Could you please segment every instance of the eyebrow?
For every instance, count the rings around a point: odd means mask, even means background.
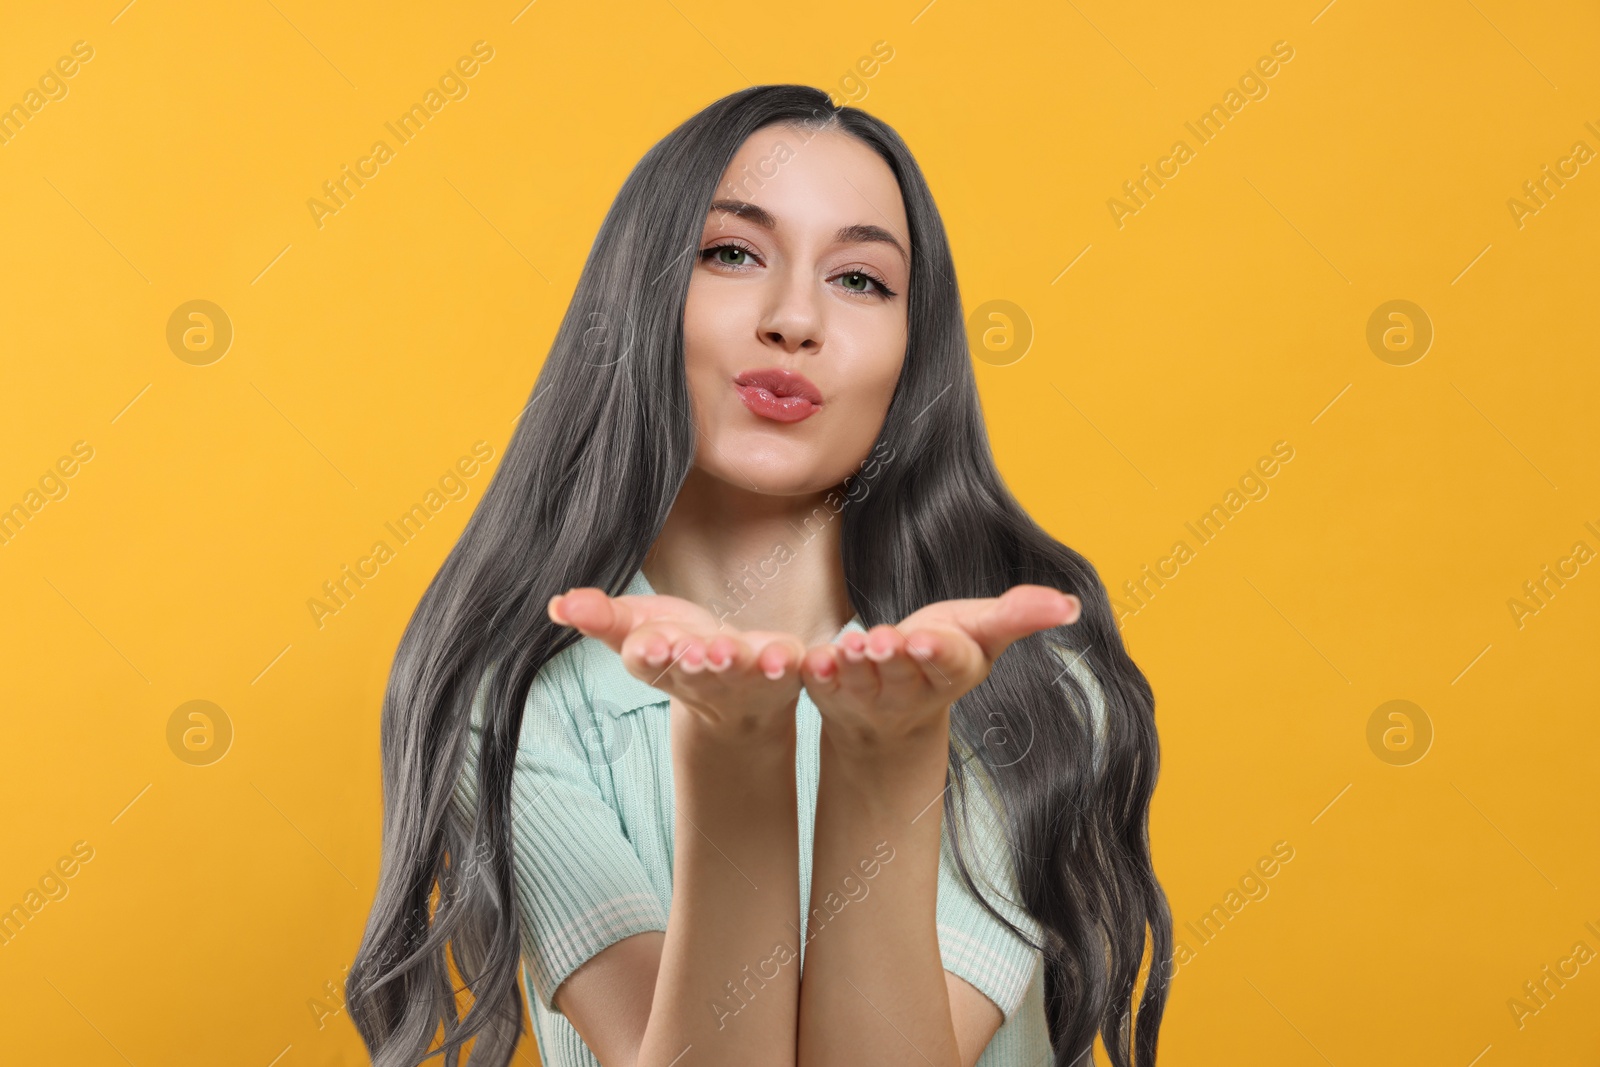
[[[840,243],[880,242],[892,246],[909,266],[909,255],[898,239],[888,230],[879,226],[867,224],[854,224],[841,227],[835,232],[834,239]],[[768,211],[756,204],[734,199],[722,199],[712,202],[707,213],[720,212],[737,216],[770,231],[776,231],[779,221]]]

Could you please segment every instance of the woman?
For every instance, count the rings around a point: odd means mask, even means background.
[[[1120,642],[1104,587],[1090,563],[1037,527],[1003,485],[987,445],[946,234],[920,170],[899,136],[881,121],[805,86],[756,86],[713,103],[656,144],[633,170],[608,213],[503,463],[403,635],[383,706],[385,821],[380,888],[346,988],[349,1010],[378,1067],[415,1064],[442,1046],[449,1064],[472,1036],[472,1062],[508,1064],[523,1024],[517,965],[525,956],[534,1029],[546,1064],[1089,1064],[1097,1033],[1117,1067],[1154,1064],[1171,946],[1170,916],[1148,854],[1147,813],[1159,762],[1151,690]],[[474,1001],[458,1019],[453,967]]]

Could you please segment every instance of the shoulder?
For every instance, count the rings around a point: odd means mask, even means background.
[[[595,638],[584,636],[547,660],[532,679],[525,702],[525,727],[530,719],[574,719],[578,710],[597,706],[616,695],[615,674],[621,668],[620,657]],[[472,720],[475,728],[482,727],[491,680],[501,665],[497,662],[489,665],[480,676],[472,707]]]
[[[580,710],[587,704],[583,694],[590,686],[586,679],[586,654],[581,641],[552,656],[534,676],[525,699],[514,752],[507,753],[519,775],[530,771],[580,765],[586,739],[597,724]],[[472,701],[462,776],[470,782],[476,776],[481,747],[487,742],[485,735],[492,680],[504,664],[496,660],[481,673]]]

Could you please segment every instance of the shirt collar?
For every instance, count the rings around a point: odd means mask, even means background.
[[[580,642],[587,653],[589,675],[596,680],[598,691],[605,694],[606,707],[615,718],[654,704],[664,704],[670,702],[670,694],[651,685],[629,673],[618,654],[597,638],[586,636]],[[622,595],[656,595],[641,569],[636,571]],[[847,631],[865,631],[860,615],[856,612],[834,636],[835,641]]]

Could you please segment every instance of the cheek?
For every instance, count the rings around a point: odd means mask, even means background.
[[[705,402],[717,399],[713,394],[733,370],[726,366],[727,354],[737,350],[735,333],[741,320],[738,308],[729,306],[729,301],[717,299],[717,287],[701,287],[692,283],[689,291],[684,314],[684,349],[685,371],[691,396],[697,411],[703,412]]]
[[[886,411],[897,385],[902,369],[906,344],[906,330],[903,322],[885,325],[860,339],[861,359],[858,364],[857,379],[861,385],[856,397],[865,414],[867,409],[879,415]]]
[[[841,379],[849,384],[829,426],[829,433],[821,446],[827,454],[829,464],[842,464],[837,472],[841,478],[855,470],[857,464],[870,450],[882,427],[903,367],[905,338],[903,332],[890,328],[854,339],[862,346],[842,370]]]
[[[716,336],[717,318],[708,296],[700,286],[692,283],[688,292],[684,314],[684,347],[686,366],[692,375],[695,369],[709,360],[716,349],[718,341]]]
[[[696,273],[687,292],[684,315],[685,358],[701,365],[727,360],[731,354],[750,355],[750,346],[760,314],[759,302],[752,286],[716,284],[720,280]]]

